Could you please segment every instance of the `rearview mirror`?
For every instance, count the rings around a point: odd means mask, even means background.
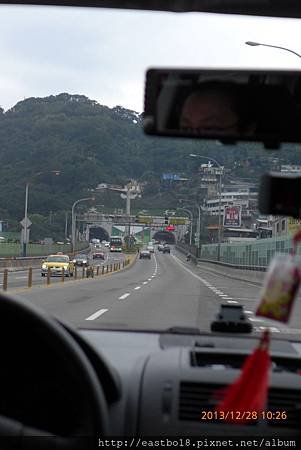
[[[146,75],[144,124],[145,133],[154,135],[180,137],[211,139],[219,140],[224,143],[234,143],[240,140],[255,141],[263,142],[266,147],[277,148],[283,142],[299,142],[301,138],[301,72],[274,71],[222,70],[191,70],[169,69],[149,69]]]
[[[301,182],[301,177],[299,176],[286,175],[277,173],[270,173],[268,174],[264,174],[261,179],[258,202],[258,208],[261,213],[264,214],[279,216],[279,215],[288,216],[298,219],[301,217],[301,200],[300,196]]]

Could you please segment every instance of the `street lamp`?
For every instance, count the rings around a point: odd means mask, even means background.
[[[250,41],[246,41],[245,44],[251,46],[262,46],[274,48],[284,50],[289,52],[292,53],[300,58],[301,58],[301,55],[294,51],[290,49],[284,47],[272,45],[266,44]]]
[[[75,207],[78,203],[86,201],[93,201],[96,199],[93,197],[89,197],[85,198],[79,199],[73,203],[71,213],[71,223],[72,229],[71,234],[72,252],[74,253],[76,249],[76,224],[74,210],[75,212]]]
[[[29,225],[28,214],[28,203],[29,187],[32,182],[33,179],[41,175],[48,173],[50,173],[56,176],[60,176],[60,171],[58,170],[54,170],[50,171],[46,171],[38,172],[31,176],[30,179],[26,182],[25,197],[24,219],[23,219],[22,223],[23,229],[23,257],[26,257],[27,252],[28,236],[28,229],[31,223]]]
[[[189,209],[181,208],[177,208],[177,210],[181,210],[188,213],[189,214],[191,219],[190,226],[190,236],[189,243],[190,241],[190,246],[192,246],[192,234],[193,218],[193,214]]]
[[[111,185],[106,183],[102,183],[97,186],[95,190],[102,190],[106,189],[112,191],[119,192],[122,198],[126,200],[126,214],[128,217],[127,235],[130,236],[130,222],[131,204],[131,200],[135,199],[136,197],[140,198],[141,196],[141,190],[140,185],[135,181],[133,180],[126,185],[127,186],[122,187]]]
[[[197,202],[195,205],[195,206],[198,210],[198,219],[196,229],[197,229],[198,241],[198,250],[199,248],[200,237],[201,231],[201,204],[200,206]],[[178,209],[180,209],[179,207]],[[191,205],[192,207],[192,204]]]
[[[205,159],[211,161],[212,161],[221,169],[220,173],[219,182],[219,210],[218,231],[218,261],[220,260],[220,256],[221,236],[221,215],[222,217],[221,210],[222,189],[222,180],[223,166],[217,161],[213,158],[196,154],[191,153],[189,156],[191,157]],[[200,209],[199,212],[200,214]]]

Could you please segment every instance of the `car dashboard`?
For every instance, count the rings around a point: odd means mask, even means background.
[[[119,331],[95,330],[80,330],[80,335],[96,353],[102,355],[115,372],[115,381],[106,381],[115,384],[113,399],[108,396],[110,419],[110,433],[115,436],[182,436],[237,435],[268,436],[281,435],[298,436],[301,416],[301,344],[280,340],[274,340],[271,345],[272,367],[270,379],[269,398],[266,412],[270,420],[253,420],[244,425],[232,425],[216,419],[205,412],[212,411],[216,403],[214,396],[215,392],[234,381],[245,358],[256,346],[257,339],[252,337],[222,336],[201,336]],[[286,413],[281,418],[279,411]]]

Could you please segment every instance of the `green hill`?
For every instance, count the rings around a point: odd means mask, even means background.
[[[174,172],[190,178],[196,170],[198,163],[187,155],[192,152],[215,158],[227,167],[234,168],[235,162],[237,175],[252,176],[252,164],[244,167],[247,158],[254,162],[254,166],[257,173],[266,168],[265,161],[259,162],[260,151],[253,145],[245,145],[241,148],[217,145],[214,141],[208,142],[180,139],[164,139],[145,136],[141,128],[142,118],[139,114],[121,107],[108,108],[82,95],[63,94],[41,98],[31,98],[21,101],[8,111],[0,110],[0,218],[16,223],[24,216],[24,203],[25,183],[37,172],[61,171],[60,177],[56,177],[47,173],[35,178],[30,189],[29,212],[46,220],[40,220],[37,235],[44,234],[46,224],[52,227],[56,213],[60,220],[59,229],[63,228],[61,224],[64,216],[63,211],[70,211],[72,204],[75,200],[84,196],[99,183],[112,183],[123,184],[133,178],[148,182],[142,199],[134,203],[139,208],[155,207],[154,201],[167,206],[176,198],[174,189],[169,192],[162,191],[161,178],[163,172]],[[106,192],[100,196],[99,202],[111,207],[125,207],[118,195]],[[285,152],[286,161],[291,161],[289,152]],[[294,162],[300,162],[300,156],[294,158]],[[47,220],[51,211],[52,219]]]

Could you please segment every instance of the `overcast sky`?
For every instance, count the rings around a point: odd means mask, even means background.
[[[24,98],[54,95],[64,92],[84,95],[110,107],[118,105],[141,112],[143,108],[143,82],[146,68],[158,66],[211,67],[238,67],[301,68],[301,58],[284,51],[263,47],[248,47],[243,42],[250,40],[286,47],[301,53],[300,20],[290,19],[278,19],[189,13],[185,14],[76,8],[0,6],[0,54],[1,60],[0,83],[0,105],[6,110]]]

